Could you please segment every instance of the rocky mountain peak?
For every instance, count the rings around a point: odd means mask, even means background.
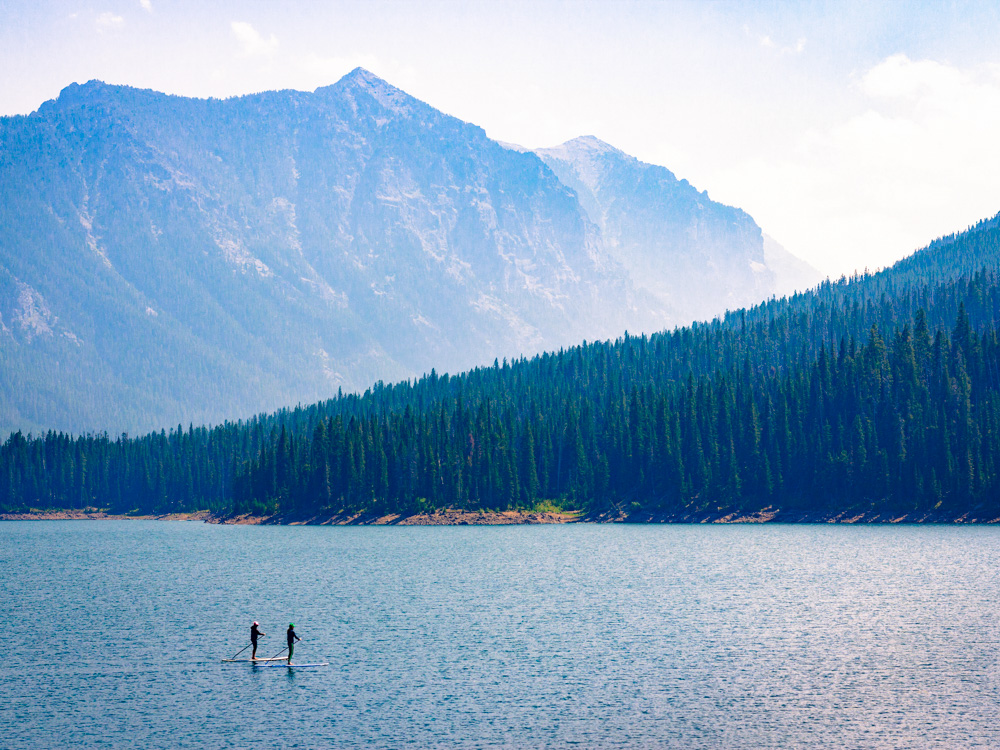
[[[583,135],[570,140],[550,150],[561,150],[577,154],[583,154],[588,153],[595,154],[600,154],[613,153],[625,156],[624,152],[605,142],[593,135]]]
[[[112,86],[96,79],[92,79],[82,84],[74,82],[63,88],[56,99],[45,102],[39,109],[39,113],[50,111],[65,111],[81,106],[102,102],[112,95],[114,89],[123,88]]]
[[[584,135],[551,148],[537,150],[536,153],[551,166],[555,163],[562,163],[571,168],[580,184],[590,192],[597,191],[610,168],[623,163],[639,165],[639,161],[607,143],[591,135]]]
[[[380,77],[368,70],[359,66],[343,76],[338,83],[344,85],[348,85],[367,88],[376,88],[386,90],[400,91]]]
[[[375,100],[383,107],[397,114],[409,114],[418,103],[416,99],[369,71],[361,67],[357,67],[339,80],[335,85],[315,90],[318,94],[324,92],[346,95],[354,99],[360,96],[366,96]]]

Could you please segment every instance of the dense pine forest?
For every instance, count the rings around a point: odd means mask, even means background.
[[[411,513],[442,508],[525,509],[548,503],[596,514],[681,516],[693,512],[746,512],[774,508],[830,515],[846,512],[945,517],[1000,518],[1000,229],[995,219],[934,244],[885,271],[823,283],[817,289],[672,331],[594,343],[451,376],[432,373],[417,381],[375,386],[367,392],[213,428],[189,426],[138,437],[12,434],[0,449],[0,509],[103,507],[118,512],[159,513],[194,509],[257,514]]]

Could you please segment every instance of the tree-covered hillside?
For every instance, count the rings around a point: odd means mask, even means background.
[[[823,284],[814,291],[729,314],[723,319],[653,335],[593,343],[452,376],[432,374],[415,382],[376,386],[362,396],[351,395],[241,423],[125,438],[14,435],[0,449],[0,507],[103,505],[121,511],[161,511],[201,508],[261,513],[411,512],[442,507],[524,508],[546,499],[595,513],[609,509],[679,515],[695,510],[748,512],[768,507],[832,514],[845,511],[999,517],[1000,506],[1000,228],[986,221],[966,233],[944,239],[886,271]]]

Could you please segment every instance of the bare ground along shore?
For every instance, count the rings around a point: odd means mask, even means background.
[[[632,523],[689,523],[745,524],[750,523],[833,524],[1000,524],[1000,518],[995,511],[972,511],[958,515],[938,512],[893,514],[882,512],[850,510],[839,512],[812,512],[768,507],[763,509],[749,512],[721,511],[699,511],[691,509],[677,513],[659,514],[642,511],[607,519],[601,518],[587,519],[596,521],[603,520]]]
[[[126,515],[109,513],[105,510],[94,508],[84,509],[31,509],[25,512],[9,513],[0,513],[0,521],[29,520],[33,521],[42,520],[159,520],[186,521],[200,521],[209,522],[214,516],[208,511],[198,511],[186,513],[175,513],[156,515]]]
[[[342,525],[496,525],[566,523],[579,520],[579,514],[571,513],[516,511],[471,511],[456,509],[448,509],[436,512],[407,515],[391,514],[385,515],[340,513],[332,515],[326,514],[303,516],[235,516],[219,517],[215,522],[229,524]]]
[[[936,513],[906,514],[893,515],[884,513],[849,511],[838,513],[805,512],[770,508],[744,513],[729,511],[700,511],[692,509],[667,514],[638,511],[627,513],[621,510],[610,510],[602,513],[511,511],[473,511],[458,509],[448,509],[435,512],[406,515],[393,514],[383,515],[350,513],[300,515],[242,516],[214,514],[208,511],[154,515],[130,515],[112,514],[97,508],[60,510],[45,509],[14,513],[0,513],[0,521],[45,520],[110,520],[133,519],[182,521],[197,521],[219,524],[253,525],[483,525],[548,524],[588,522],[592,523],[705,524],[787,523],[884,524],[914,523],[935,524],[1000,524],[995,512],[973,511],[960,515]]]

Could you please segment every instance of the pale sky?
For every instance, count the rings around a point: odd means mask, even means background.
[[[784,247],[832,275],[889,264],[939,236],[1000,213],[1000,2],[825,2],[489,2],[232,1],[160,0],[0,0],[0,115],[29,113],[70,83],[93,79],[190,96],[227,96],[277,88],[308,90],[333,83],[359,64],[444,112],[482,126],[491,137],[532,147],[550,146],[590,133],[647,162],[664,165],[717,200],[743,208]]]

